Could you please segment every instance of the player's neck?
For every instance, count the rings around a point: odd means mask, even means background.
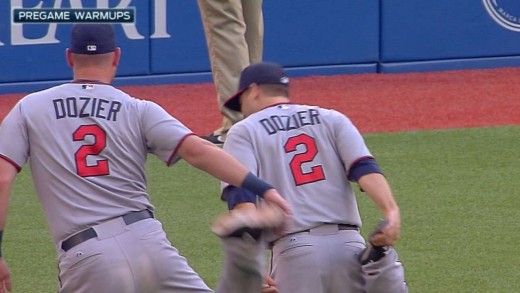
[[[290,103],[290,102],[289,98],[282,96],[277,96],[273,97],[269,97],[268,99],[264,99],[264,101],[263,108],[268,107],[272,105],[282,104],[286,103]]]
[[[84,81],[96,82],[110,84],[112,83],[114,77],[113,73],[106,70],[101,69],[97,68],[83,68],[81,69],[75,69],[74,72],[73,77],[75,81],[83,80]]]

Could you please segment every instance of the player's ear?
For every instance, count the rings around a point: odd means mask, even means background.
[[[254,83],[253,84],[252,83],[250,87],[251,93],[251,95],[254,97],[252,98],[257,98],[259,96],[261,88],[260,90],[260,88],[258,84]]]
[[[72,57],[72,53],[68,47],[65,52],[65,55],[67,63],[71,69],[74,65],[73,59]]]
[[[118,66],[120,60],[121,54],[121,48],[119,47],[117,47],[114,52],[114,57],[112,65],[114,66]]]

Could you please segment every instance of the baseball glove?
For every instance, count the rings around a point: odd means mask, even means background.
[[[364,265],[378,261],[385,256],[385,252],[389,249],[389,246],[376,246],[371,243],[370,240],[371,237],[376,234],[381,233],[381,230],[385,227],[387,223],[386,219],[382,219],[376,228],[371,234],[367,242],[367,246],[360,256],[359,260],[363,266]]]

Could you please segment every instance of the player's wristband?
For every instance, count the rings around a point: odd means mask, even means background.
[[[1,247],[3,235],[3,230],[0,230],[0,259],[2,256]]]
[[[252,192],[257,195],[263,197],[264,194],[267,190],[275,188],[274,187],[259,178],[250,172],[249,172],[242,183],[241,187],[247,190]]]

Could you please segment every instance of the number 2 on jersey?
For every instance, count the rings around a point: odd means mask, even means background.
[[[87,165],[87,157],[90,155],[99,155],[106,146],[106,132],[98,125],[81,125],[73,134],[73,141],[84,141],[86,136],[91,135],[94,139],[94,144],[84,144],[75,152],[75,158],[77,173],[80,177],[98,176],[109,175],[108,159],[97,160],[95,165]]]
[[[295,152],[298,145],[302,145],[306,148],[305,152],[299,153],[294,156],[289,164],[295,181],[295,185],[301,185],[323,180],[325,179],[324,171],[321,165],[312,166],[310,172],[304,173],[302,169],[302,164],[312,162],[318,153],[318,150],[314,138],[306,134],[302,134],[288,138],[284,148],[286,153]]]

